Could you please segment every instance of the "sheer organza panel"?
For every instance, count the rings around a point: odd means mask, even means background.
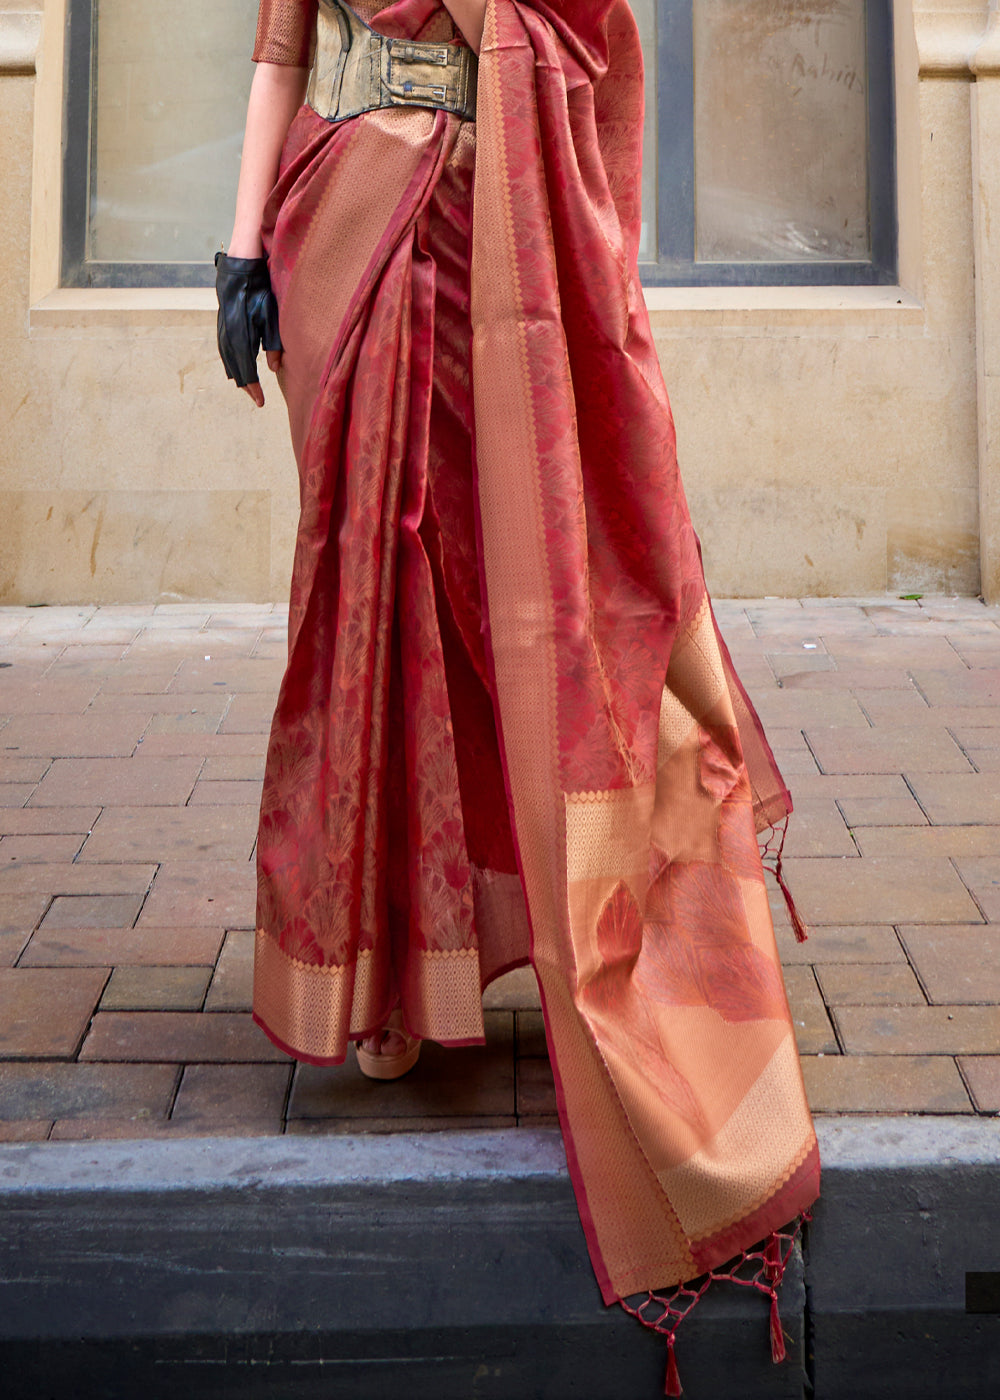
[[[89,258],[117,262],[209,262],[231,229],[257,14],[256,0],[175,0],[168,6],[148,0],[96,0]]]
[[[866,260],[869,248],[865,0],[693,0],[695,127],[696,255],[698,262]]]

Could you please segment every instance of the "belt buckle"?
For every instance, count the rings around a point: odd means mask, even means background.
[[[449,91],[446,86],[432,85],[419,85],[415,100],[428,98],[436,102],[444,102],[449,100]],[[402,84],[402,93],[407,97],[413,98],[415,86],[413,82],[407,79]]]
[[[415,62],[432,64],[445,67],[449,64],[449,47],[395,39],[390,41],[390,52],[393,60],[399,59],[404,62]]]
[[[464,95],[469,81],[471,51],[455,45],[435,44],[397,38],[385,37],[382,41],[382,59],[381,84],[387,99],[386,104],[436,106],[452,112],[464,112],[466,99]]]

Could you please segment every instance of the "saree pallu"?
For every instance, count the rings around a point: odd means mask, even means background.
[[[264,226],[286,353],[281,374],[300,473],[302,510],[291,589],[289,660],[271,733],[261,813],[255,1019],[296,1058],[331,1065],[399,1005],[410,1033],[453,1045],[482,1042],[481,988],[500,972],[530,959],[538,978],[569,1164],[595,1273],[606,1303],[704,1275],[769,1236],[769,1280],[781,1275],[777,1231],[817,1198],[820,1165],[773,933],[756,834],[790,812],[789,796],[716,628],[677,467],[673,424],[637,276],[642,70],[636,27],[625,2],[488,0],[475,128],[442,111],[389,109],[331,126],[304,108],[292,124]],[[436,40],[453,30],[435,0],[401,0],[370,19],[385,34]]]

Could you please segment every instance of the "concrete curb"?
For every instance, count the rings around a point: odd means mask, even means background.
[[[367,1397],[402,1391],[412,1400],[475,1396],[479,1400],[639,1400],[662,1393],[664,1346],[618,1310],[602,1307],[588,1260],[557,1130],[338,1137],[25,1144],[0,1148],[0,1363],[7,1397],[185,1397]],[[1000,1316],[965,1313],[965,1273],[1000,1270],[1000,1120],[916,1117],[818,1119],[824,1169],[822,1202],[782,1290],[782,1321],[790,1343],[788,1363],[769,1363],[765,1298],[746,1288],[713,1288],[678,1334],[678,1357],[686,1400],[842,1400],[882,1400],[904,1392],[910,1400],[977,1400],[1000,1389]]]
[[[818,1127],[824,1164],[822,1201],[810,1230],[806,1267],[807,1325],[811,1335],[811,1368],[817,1400],[880,1399],[905,1395],[908,1400],[981,1400],[1000,1393],[1000,1315],[966,1313],[966,1273],[1000,1273],[1000,1120],[916,1117],[820,1120]]]

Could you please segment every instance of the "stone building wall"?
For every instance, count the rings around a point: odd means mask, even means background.
[[[1000,24],[995,5],[895,0],[899,286],[650,289],[647,298],[678,429],[682,469],[712,588],[725,596],[942,591],[1000,596],[1000,242],[991,232],[1000,219]],[[80,289],[59,287],[64,0],[0,0],[0,322],[5,330],[0,394],[0,603],[282,599],[286,592],[296,513],[296,481],[281,398],[274,386],[261,414],[223,380],[214,344],[214,293],[206,289]]]

